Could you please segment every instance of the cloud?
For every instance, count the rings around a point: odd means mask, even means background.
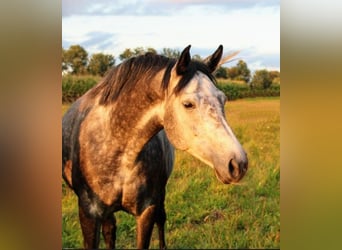
[[[162,8],[163,4],[154,3],[150,1],[130,0],[115,0],[117,1],[109,0],[96,0],[98,1],[90,0],[62,0],[62,16],[66,17],[74,15],[87,16],[95,16],[118,15],[165,15],[168,11]]]
[[[192,9],[201,8],[208,10],[220,12],[230,11],[231,10],[245,8],[250,8],[254,6],[264,7],[271,6],[279,6],[281,0],[212,0],[214,1],[206,0],[186,0],[182,1],[178,0],[148,0],[144,1],[136,0],[116,0],[115,2],[111,0],[99,0],[95,1],[91,0],[62,0],[62,15],[63,17],[75,15],[94,16],[119,15],[139,15],[143,16],[174,15],[178,15],[182,12],[187,12]]]
[[[262,67],[279,67],[280,47],[280,6],[271,6],[278,1],[258,1],[270,6],[260,7],[256,1],[240,1],[249,3],[253,7],[244,9],[240,8],[230,9],[226,3],[234,3],[238,1],[221,1],[217,0],[211,1],[190,0],[177,3],[175,1],[167,0],[154,2],[154,0],[142,1],[132,11],[132,5],[137,1],[131,0],[119,0],[115,10],[101,7],[109,1],[86,1],[62,1],[68,3],[63,7],[68,15],[62,17],[62,43],[64,48],[74,44],[81,44],[90,54],[97,52],[110,53],[116,57],[127,48],[144,47],[152,47],[159,51],[164,47],[182,50],[188,43],[192,45],[191,53],[205,57],[211,54],[219,44],[223,45],[226,53],[242,49],[240,56],[249,64]],[[168,15],[158,15],[150,14],[160,9],[171,12]],[[96,13],[119,11],[123,12],[119,15],[101,15]],[[125,12],[133,11],[141,13],[141,15],[123,14]],[[85,3],[92,2],[87,6],[80,5],[80,2]],[[166,5],[172,5],[173,10],[165,8]],[[148,11],[146,6],[150,6]]]
[[[121,7],[123,4],[121,0],[115,2],[108,0],[100,0],[96,1],[90,0],[62,0],[62,16],[83,15],[89,16],[90,15],[104,15],[110,11],[110,12],[115,13],[114,9],[115,10],[119,12]]]
[[[257,6],[279,6],[280,4],[280,0],[150,0],[150,2],[167,4],[171,4],[179,6],[186,6],[203,5],[210,6],[208,5],[224,6],[228,6],[235,9],[238,8],[243,8]]]
[[[91,54],[100,52],[104,53],[113,54],[113,52],[112,48],[114,48],[118,46],[117,40],[117,35],[107,32],[92,31],[85,34],[82,39],[81,39],[77,42],[74,41],[76,40],[68,39],[63,39],[62,43],[64,48],[66,49],[70,47],[71,45],[78,44],[84,48],[85,48],[88,53]]]
[[[95,46],[100,47],[102,46],[103,48],[103,44],[107,44],[111,39],[112,41],[114,36],[112,33],[104,32],[93,31],[88,33],[85,35],[89,38],[82,42],[82,44],[86,47],[93,47]]]
[[[278,55],[261,55],[257,56],[253,57],[255,58],[250,58],[244,61],[248,62],[248,66],[252,72],[253,72],[260,69],[275,70],[280,71],[280,56]]]

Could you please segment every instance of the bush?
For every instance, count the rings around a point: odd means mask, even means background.
[[[264,69],[265,70],[259,70],[255,71],[255,72],[252,79],[251,84],[254,88],[262,88],[266,89],[270,87],[272,83],[272,79],[270,75],[270,72]]]
[[[248,85],[246,84],[224,83],[223,83],[219,81],[218,84],[218,88],[222,91],[224,92],[228,99],[229,100],[234,100],[243,98],[260,97],[276,96],[280,96],[280,85],[275,84],[270,86],[270,87],[265,89],[261,87],[256,87],[252,88]]]
[[[258,97],[276,96],[280,96],[280,84],[273,84],[268,88],[266,89],[258,87],[250,88],[250,86],[244,83],[224,81],[220,80],[218,82],[218,88],[225,93],[229,100],[234,100],[243,98]],[[100,79],[100,77],[88,76],[71,76],[70,75],[62,77],[62,103],[71,103],[81,96],[96,84]]]
[[[222,90],[220,91],[223,91],[229,100],[233,100],[243,98],[245,94],[248,90],[250,88],[246,85],[232,84],[219,84],[218,88]]]
[[[98,80],[99,79],[93,76],[73,76],[67,75],[69,76],[63,76],[62,81],[62,102],[65,103],[69,103],[73,102],[78,98],[81,96],[96,84]]]

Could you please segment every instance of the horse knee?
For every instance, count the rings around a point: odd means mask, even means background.
[[[167,215],[166,217],[166,213],[164,207],[160,207],[162,208],[159,208],[157,213],[156,216],[156,223],[163,224],[165,223]]]
[[[166,220],[166,213],[163,205],[158,211],[158,213],[156,219],[156,223],[158,228],[159,236],[159,245],[160,249],[166,249],[165,236],[165,228],[164,228]]]
[[[84,248],[87,249],[93,249],[98,248],[100,239],[100,222],[96,219],[89,217],[81,206],[79,206],[79,217],[83,236],[84,242]]]
[[[114,215],[110,215],[107,219],[102,222],[102,232],[103,236],[106,246],[108,249],[112,249],[115,248],[116,234],[116,220]]]
[[[140,249],[147,249],[149,246],[152,233],[154,224],[156,221],[156,207],[157,206],[153,205],[146,208],[137,219],[137,248]]]

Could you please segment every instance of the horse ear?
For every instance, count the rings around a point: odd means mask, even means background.
[[[191,45],[188,45],[182,52],[179,59],[178,60],[176,66],[176,71],[178,75],[181,75],[185,73],[186,72],[191,61],[190,50]]]
[[[224,46],[220,45],[219,46],[215,52],[210,56],[204,59],[204,63],[207,65],[211,72],[211,73],[215,71],[218,67],[222,56],[223,51],[223,47]]]

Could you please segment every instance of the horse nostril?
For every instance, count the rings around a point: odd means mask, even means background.
[[[229,168],[229,172],[233,178],[238,178],[240,173],[239,166],[235,159],[231,159],[229,163],[228,170]]]

